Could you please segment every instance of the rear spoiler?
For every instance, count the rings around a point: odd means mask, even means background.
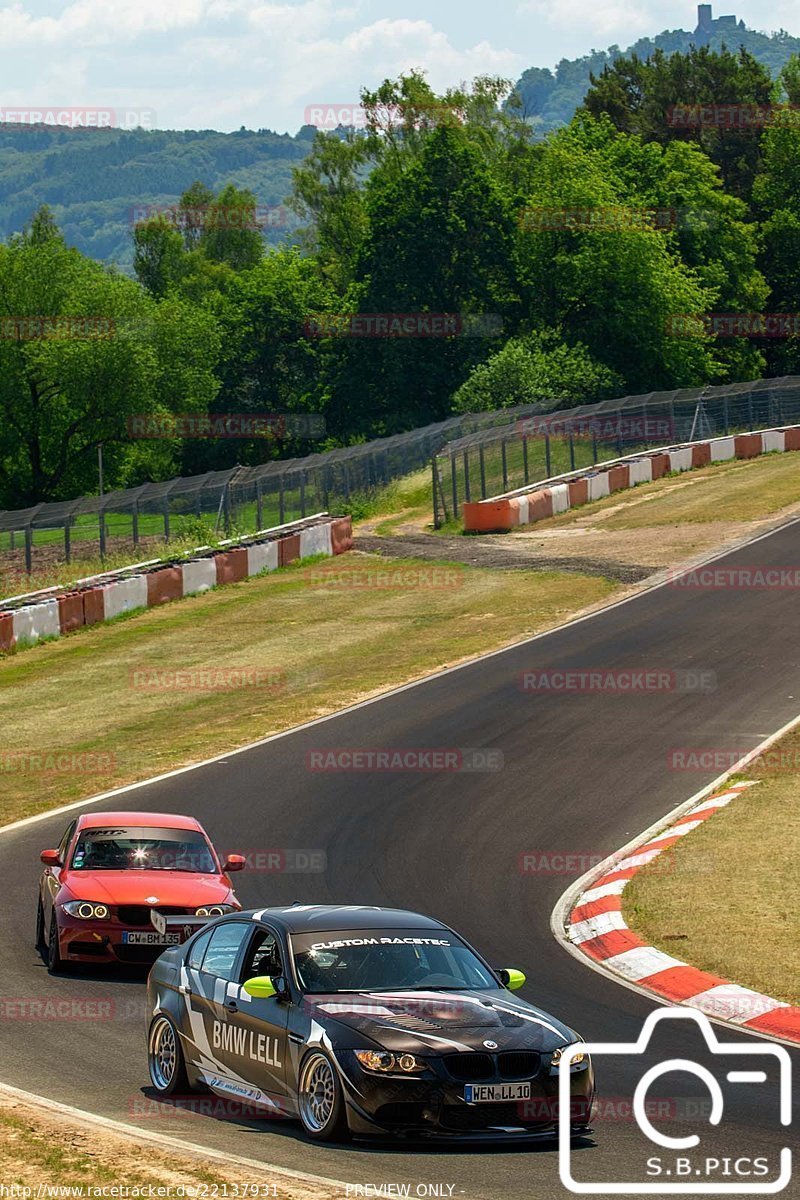
[[[182,933],[182,941],[186,941],[194,932],[217,918],[192,915],[177,915],[167,916],[155,909],[151,909],[150,914],[152,924],[158,933],[163,936],[169,931]]]

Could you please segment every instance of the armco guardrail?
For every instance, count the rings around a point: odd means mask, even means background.
[[[515,527],[530,524],[638,484],[658,479],[669,473],[680,472],[732,459],[750,459],[766,453],[800,450],[800,426],[795,425],[669,446],[612,460],[597,468],[566,473],[496,497],[462,505],[464,529],[469,532],[506,532]]]
[[[0,603],[0,652],[8,652],[16,645],[58,636],[117,617],[127,612],[155,606],[285,566],[298,559],[319,555],[338,555],[352,548],[352,523],[350,518],[332,518],[324,513],[312,518],[264,532],[256,537],[228,543],[218,548],[202,548],[189,557],[170,562],[149,563],[80,581],[69,587],[21,596]]]

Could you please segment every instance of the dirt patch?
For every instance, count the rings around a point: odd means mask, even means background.
[[[118,1196],[112,1189],[158,1187],[167,1189],[165,1197],[244,1195],[259,1197],[276,1196],[285,1200],[330,1200],[341,1197],[345,1189],[310,1179],[295,1179],[266,1164],[261,1168],[242,1166],[199,1154],[161,1147],[133,1133],[129,1136],[98,1123],[78,1119],[53,1108],[32,1104],[0,1091],[0,1181],[33,1189],[57,1186],[71,1189],[71,1195]]]
[[[539,552],[510,539],[493,536],[461,537],[447,537],[413,534],[389,538],[358,535],[354,541],[355,549],[386,557],[417,558],[429,561],[446,561],[472,566],[505,570],[535,570],[579,573],[583,575],[601,576],[621,583],[637,583],[647,578],[656,568],[605,558],[593,558],[589,556],[559,556]]]

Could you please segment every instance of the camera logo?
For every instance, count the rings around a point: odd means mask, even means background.
[[[768,1104],[763,1085],[777,1089],[778,1122],[786,1128],[791,1124],[791,1060],[786,1048],[770,1043],[745,1044],[720,1042],[706,1015],[686,1008],[666,1007],[650,1014],[636,1043],[576,1043],[565,1049],[559,1065],[559,1168],[561,1183],[575,1195],[642,1195],[775,1194],[785,1189],[792,1179],[792,1152],[788,1146],[761,1157],[741,1156],[734,1158],[713,1154],[713,1146],[706,1146],[697,1133],[676,1137],[657,1129],[648,1115],[648,1092],[663,1076],[678,1072],[699,1079],[709,1093],[710,1103],[705,1107],[711,1132],[722,1123],[727,1105],[722,1082],[737,1088],[755,1085],[760,1103]],[[651,1146],[644,1148],[642,1180],[629,1182],[584,1181],[574,1178],[575,1154],[571,1139],[570,1102],[570,1067],[579,1055],[615,1059],[646,1055],[655,1028],[662,1022],[690,1022],[700,1030],[710,1056],[719,1056],[718,1072],[687,1058],[672,1058],[643,1070],[632,1098],[636,1124]],[[766,1060],[773,1060],[774,1074],[762,1069]],[[761,1060],[756,1070],[753,1055]],[[742,1095],[732,1090],[730,1098]]]

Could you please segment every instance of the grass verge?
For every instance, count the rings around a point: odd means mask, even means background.
[[[789,733],[737,778],[757,780],[758,785],[745,791],[740,797],[662,855],[653,868],[646,867],[636,875],[624,893],[623,907],[628,924],[649,943],[702,969],[791,1004],[800,1005],[800,971],[797,964],[800,941],[800,913],[796,901],[797,866],[800,855],[800,730]]]
[[[616,589],[606,578],[561,573],[491,570],[354,554],[269,575],[141,613],[135,620],[99,625],[0,661],[0,720],[5,735],[0,757],[0,820],[1,824],[231,749],[462,660],[556,625],[580,610],[603,601]]]
[[[173,1148],[160,1149],[150,1143],[93,1124],[86,1125],[73,1118],[0,1094],[0,1181],[19,1195],[36,1197],[38,1188],[64,1189],[59,1195],[90,1198],[147,1195],[150,1187],[164,1189],[154,1194],[173,1200],[183,1197],[204,1197],[246,1195],[287,1200],[331,1200],[342,1193],[340,1189],[279,1175],[271,1176],[267,1164],[262,1171],[229,1165],[198,1155],[181,1154]]]

